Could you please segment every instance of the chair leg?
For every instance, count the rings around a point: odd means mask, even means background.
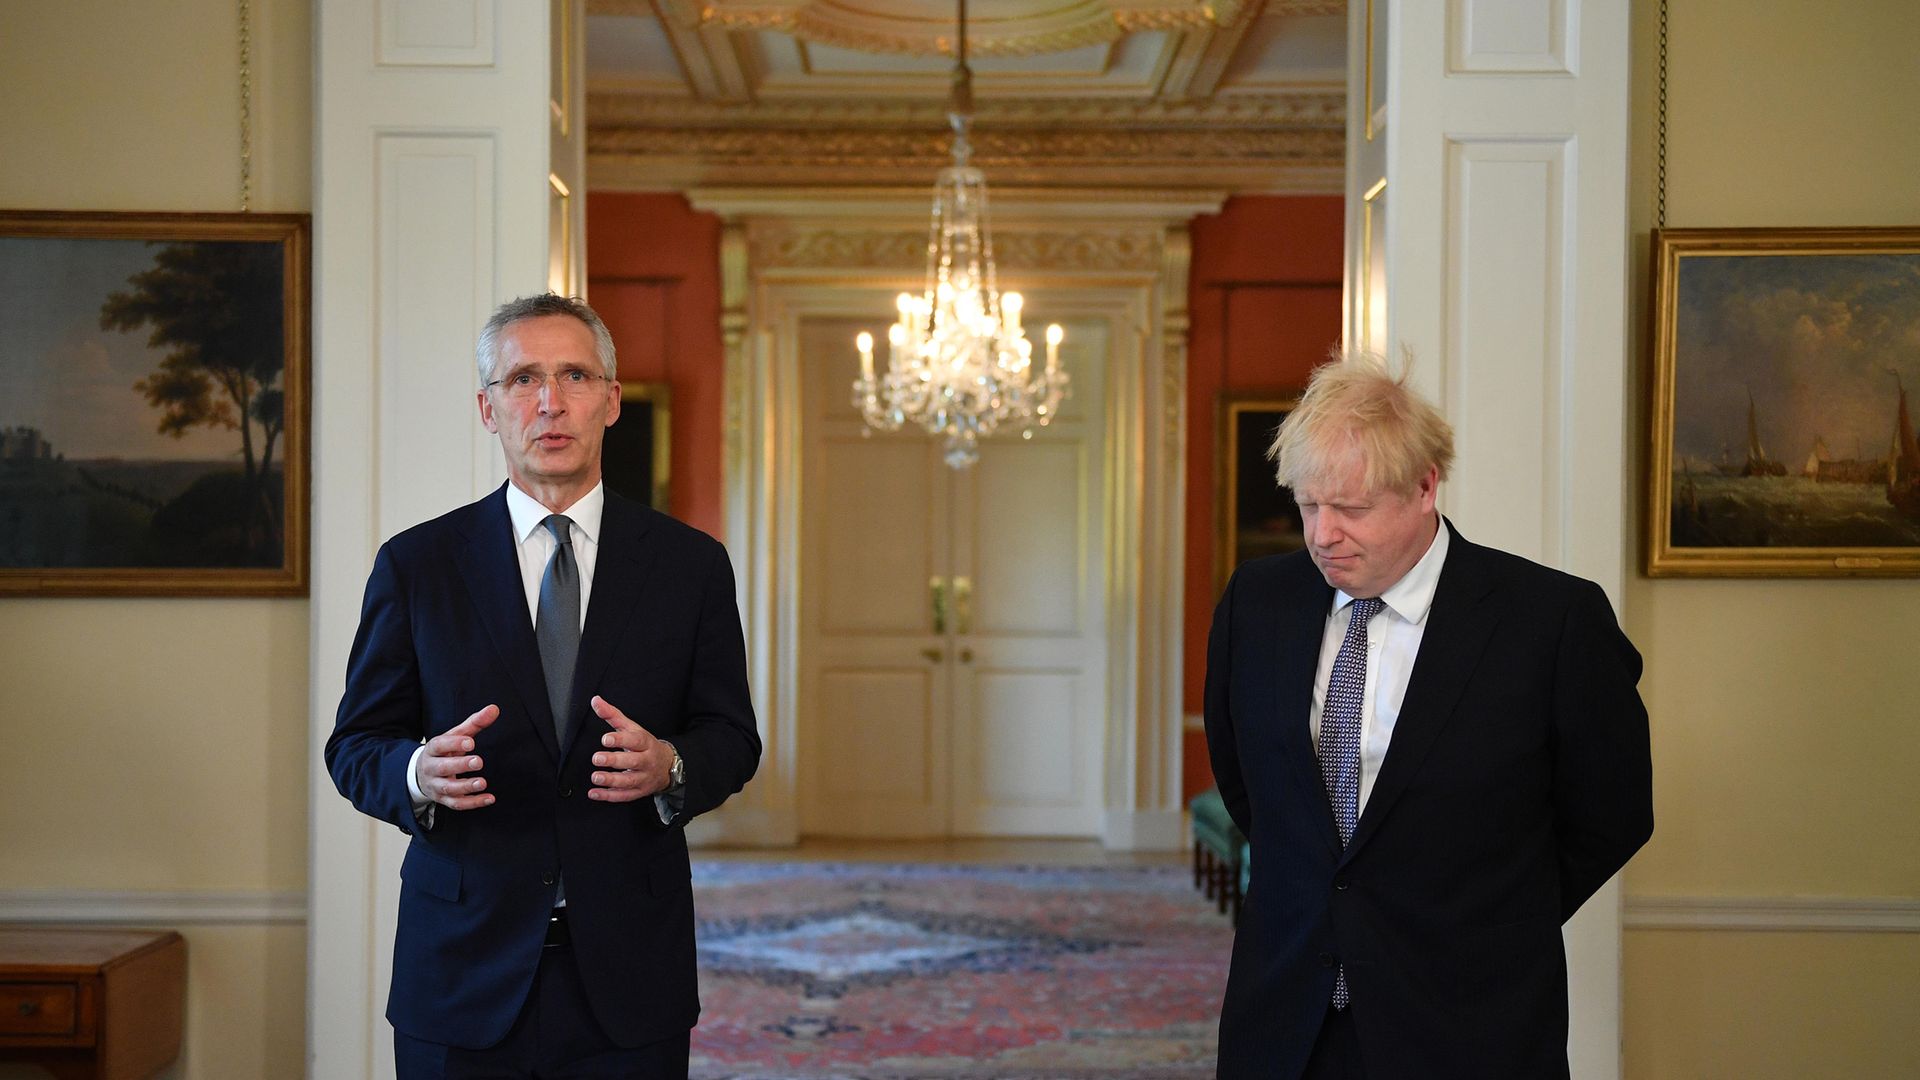
[[[1194,884],[1195,889],[1201,888],[1203,872],[1202,858],[1205,848],[1196,840],[1193,845],[1193,854],[1192,861]]]
[[[1234,886],[1234,882],[1229,876],[1230,863],[1226,860],[1217,860],[1215,870],[1218,890],[1217,905],[1217,911],[1223,915],[1227,912],[1229,904],[1229,895]]]

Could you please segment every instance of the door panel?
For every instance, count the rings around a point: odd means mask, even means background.
[[[939,454],[925,437],[869,435],[848,402],[859,362],[851,344],[860,324],[849,319],[803,320],[798,339],[803,375],[803,438],[800,719],[801,829],[813,835],[900,837],[945,835],[950,827],[950,659],[944,638],[935,633],[928,583],[948,561],[949,501]]]
[[[1084,447],[1078,439],[1054,441],[1031,440],[984,444],[975,477],[973,514],[961,516],[972,535],[975,573],[972,577],[971,632],[978,634],[1075,634],[1080,627],[1083,533],[1079,519],[1086,474]]]
[[[827,556],[820,565],[820,629],[827,634],[856,633],[918,634],[931,630],[928,584],[936,564],[933,555],[934,527],[942,494],[927,485],[926,447],[906,440],[869,440],[835,434],[822,441],[822,479],[817,488],[825,512],[819,514],[820,538]]]
[[[1072,395],[1056,421],[1025,439],[1013,437],[983,443],[980,463],[954,477],[954,569],[973,584],[973,620],[956,636],[953,822],[955,833],[966,835],[1098,835],[1102,812],[1095,778],[1100,760],[1105,678],[1104,558],[1101,546],[1104,379],[1110,337],[1104,320],[1067,321],[1061,357],[1072,379]],[[1044,316],[1044,298],[1029,298],[1034,314]]]
[[[802,831],[814,835],[901,837],[960,835],[1098,835],[1101,823],[1098,784],[1105,677],[1104,565],[1101,558],[1103,373],[1109,338],[1104,320],[1070,322],[1062,358],[1074,380],[1074,395],[1055,423],[1027,439],[1002,435],[982,442],[979,464],[959,472],[944,466],[943,445],[914,426],[892,434],[868,432],[849,399],[859,362],[851,341],[863,324],[852,319],[803,319],[798,336],[803,377],[801,731]],[[936,618],[932,583],[945,592],[944,618]]]

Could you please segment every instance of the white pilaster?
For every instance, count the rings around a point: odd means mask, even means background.
[[[1626,167],[1630,65],[1627,5],[1561,0],[1357,0],[1351,5],[1348,338],[1387,353],[1411,350],[1416,384],[1444,410],[1458,432],[1455,477],[1443,491],[1443,508],[1468,536],[1599,582],[1618,603],[1625,572],[1628,407]],[[1592,1080],[1620,1075],[1620,915],[1617,883],[1602,890],[1566,928],[1573,1018],[1569,1052],[1575,1077]]]
[[[492,306],[509,297],[542,291],[547,279],[550,174],[549,13],[547,6],[480,0],[331,0],[315,6],[315,188],[311,776],[308,1073],[317,1078],[392,1076],[391,1032],[383,1019],[403,835],[359,815],[335,792],[320,755],[333,721],[367,572],[379,542],[399,530],[476,498],[505,476],[498,453],[475,419],[472,342]]]

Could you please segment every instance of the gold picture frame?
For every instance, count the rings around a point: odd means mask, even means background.
[[[602,456],[602,474],[609,489],[663,512],[670,512],[671,481],[671,389],[665,381],[621,382],[621,418],[608,429]]]
[[[1297,550],[1305,544],[1299,513],[1290,492],[1278,486],[1265,453],[1278,427],[1299,403],[1299,393],[1265,392],[1256,394],[1230,393],[1221,397],[1217,429],[1216,478],[1217,508],[1216,586],[1222,590],[1237,566],[1250,559]]]
[[[1651,381],[1645,571],[1653,577],[1847,577],[1920,575],[1920,448],[1914,438],[1908,394],[1920,386],[1920,228],[1661,229],[1653,234]]]
[[[0,211],[0,368],[11,394],[0,406],[0,595],[97,596],[298,596],[307,594],[309,559],[309,215],[302,214]]]

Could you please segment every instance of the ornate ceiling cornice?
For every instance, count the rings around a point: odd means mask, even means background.
[[[749,232],[753,264],[762,270],[785,268],[880,270],[916,270],[925,267],[928,239],[924,229],[915,231],[835,228],[798,229],[785,225],[754,227]],[[1052,231],[998,228],[993,237],[996,258],[1029,274],[1086,270],[1152,272],[1160,267],[1164,233],[1152,229]]]
[[[711,29],[746,32],[781,31],[800,40],[872,53],[926,56],[953,54],[954,19],[952,9],[943,3],[928,4],[918,11],[907,5],[856,5],[836,0],[588,0],[590,15],[654,14],[690,32]],[[975,56],[1032,56],[1111,42],[1134,31],[1197,29],[1231,26],[1260,7],[1259,0],[1073,0],[1015,16],[979,19],[969,23],[969,52]]]
[[[1339,162],[1345,141],[1342,132],[1227,129],[1175,130],[1068,129],[1033,131],[1000,129],[974,133],[972,163],[990,171],[998,167],[1091,164],[1176,164],[1206,161],[1251,161],[1298,163]],[[845,129],[802,130],[671,128],[610,130],[589,128],[588,154],[697,159],[714,163],[784,165],[866,165],[877,169],[906,168],[936,169],[950,162],[950,135],[936,131]]]
[[[1103,98],[980,98],[976,104],[976,122],[982,131],[1000,126],[1040,127],[1101,125],[1200,128],[1291,128],[1344,131],[1346,98],[1343,92],[1317,91],[1176,101]],[[705,102],[677,96],[595,93],[588,97],[589,128],[596,130],[674,127],[727,128],[945,128],[946,104],[932,99],[779,99],[740,104]]]

